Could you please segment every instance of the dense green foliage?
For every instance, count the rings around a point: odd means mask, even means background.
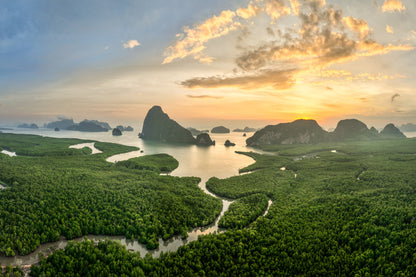
[[[36,136],[37,135],[29,135],[21,136],[23,135],[3,133],[2,132],[0,142],[0,149],[3,149],[11,151],[16,152],[17,155],[24,156],[52,156],[57,155],[61,156],[80,155],[87,154],[91,153],[91,149],[87,148],[82,149],[82,151],[75,149],[69,148],[70,145],[73,145],[86,142],[90,142],[77,139],[59,139]]]
[[[156,171],[129,169],[106,162],[105,158],[112,154],[134,150],[138,148],[98,142],[94,145],[104,153],[91,155],[82,150],[72,149],[74,155],[66,156],[66,149],[75,141],[22,135],[14,135],[11,141],[8,134],[0,134],[0,145],[18,153],[24,149],[28,153],[36,153],[36,156],[22,156],[10,157],[0,153],[0,179],[11,187],[0,191],[0,253],[9,256],[30,253],[42,243],[58,240],[61,235],[69,239],[87,234],[124,235],[129,238],[137,238],[149,248],[157,248],[159,236],[166,239],[176,234],[180,234],[193,227],[206,225],[213,221],[221,210],[221,201],[205,194],[198,187],[199,178],[193,177],[182,178],[169,176],[160,176]],[[153,160],[149,169],[156,165],[157,160]],[[52,156],[49,145],[56,154]],[[25,144],[29,140],[34,144]],[[158,168],[162,168],[166,164],[161,164]],[[76,143],[84,142],[76,139]],[[49,155],[44,156],[42,150]],[[169,164],[176,163],[170,160]]]
[[[281,147],[278,152],[286,152],[284,157],[276,155],[264,158],[273,160],[268,168],[260,156],[247,154],[257,159],[258,169],[252,173],[222,180],[210,179],[210,191],[231,198],[239,198],[259,193],[265,194],[273,200],[269,213],[250,224],[250,228],[232,229],[220,234],[204,236],[172,253],[162,255],[159,259],[145,258],[140,260],[137,254],[128,252],[121,246],[111,242],[104,242],[95,248],[91,243],[75,244],[79,252],[74,253],[59,251],[42,261],[41,266],[32,268],[35,277],[47,272],[55,276],[66,267],[70,268],[68,275],[87,270],[98,272],[109,264],[110,271],[120,276],[123,272],[131,276],[143,274],[153,276],[187,276],[191,275],[210,276],[292,276],[296,275],[315,276],[414,276],[416,269],[416,161],[413,157],[416,152],[416,139],[351,143],[316,146]],[[105,263],[98,259],[99,255],[106,258]],[[282,165],[286,167],[285,171],[280,170]],[[330,153],[335,148],[338,153]]]
[[[263,194],[254,194],[239,199],[233,202],[220,220],[218,226],[222,228],[241,228],[247,226],[257,218],[264,213],[268,205],[268,197]]]
[[[0,276],[9,277],[19,277],[24,276],[24,274],[22,270],[19,266],[15,267],[9,266],[5,266],[4,268],[0,267]]]
[[[120,167],[124,167],[132,169],[147,170],[155,171],[159,173],[164,172],[170,172],[177,168],[179,165],[178,161],[171,156],[167,154],[153,154],[155,155],[150,155],[134,158],[124,161],[116,162],[116,166]]]

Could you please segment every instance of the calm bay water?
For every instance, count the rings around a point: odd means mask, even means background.
[[[250,157],[234,153],[237,151],[259,151],[245,146],[245,139],[253,133],[247,133],[247,137],[243,137],[243,133],[215,134],[210,134],[211,138],[216,141],[216,145],[208,147],[166,144],[154,142],[149,142],[139,139],[136,132],[124,132],[121,137],[112,136],[111,132],[89,133],[90,132],[67,131],[63,130],[58,132],[48,129],[40,129],[36,130],[26,129],[18,129],[11,131],[6,131],[21,134],[34,134],[44,136],[62,138],[75,138],[117,143],[126,145],[139,147],[143,152],[137,151],[113,156],[108,159],[110,162],[114,162],[139,156],[160,153],[166,153],[171,155],[179,161],[179,167],[170,174],[174,176],[196,176],[201,178],[200,187],[204,192],[212,196],[217,197],[205,189],[205,183],[211,177],[225,178],[239,174],[238,170],[254,162]],[[106,238],[113,240],[119,240],[128,249],[132,251],[140,252],[142,257],[148,253],[155,257],[159,256],[161,252],[175,251],[181,246],[192,241],[197,240],[198,236],[223,231],[218,228],[218,222],[220,218],[228,208],[232,201],[223,199],[223,209],[220,215],[213,224],[200,228],[196,228],[189,232],[187,240],[182,240],[180,236],[174,237],[166,241],[159,239],[159,248],[155,250],[148,250],[136,240],[128,240],[124,237],[120,236],[99,236],[89,235],[88,238],[95,241],[102,240]],[[26,256],[4,257],[0,257],[0,263],[3,265],[30,265],[39,262],[38,254],[41,252],[47,253],[51,247],[55,249],[61,249],[65,247],[68,242],[63,238],[56,242],[43,244],[34,252]],[[224,143],[227,139],[237,144],[233,147],[225,147]],[[74,241],[82,241],[84,238],[79,238]]]
[[[3,131],[4,133],[9,132],[20,134],[32,134],[51,137],[64,138],[75,138],[100,141],[105,142],[110,142],[139,147],[144,153],[138,152],[131,156],[155,154],[158,153],[166,153],[171,155],[179,161],[179,167],[170,175],[181,176],[196,176],[205,179],[214,176],[219,178],[223,178],[238,174],[238,169],[253,163],[253,160],[247,156],[236,154],[235,151],[259,151],[253,148],[247,147],[245,143],[246,138],[250,137],[253,133],[247,133],[247,137],[243,137],[243,133],[215,134],[210,134],[211,138],[216,141],[216,145],[208,147],[181,145],[176,145],[145,141],[138,138],[138,131],[130,132],[124,132],[121,137],[112,136],[111,131],[107,132],[83,132],[62,130],[57,132],[51,129],[41,129],[36,130],[28,129],[15,129],[11,131]],[[233,147],[225,147],[224,143],[228,139],[237,145]]]

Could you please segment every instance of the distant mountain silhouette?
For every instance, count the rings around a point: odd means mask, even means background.
[[[375,138],[378,136],[377,135],[374,131],[370,131],[366,125],[362,122],[356,119],[346,119],[338,122],[337,126],[333,133],[334,136],[337,141],[353,139],[355,140],[360,139],[370,139]]]
[[[243,129],[238,128],[233,130],[233,132],[254,132],[258,129],[254,128],[246,127]]]
[[[380,133],[381,136],[387,138],[406,138],[406,136],[396,127],[391,123],[389,125],[388,123]]]
[[[125,127],[121,125],[118,125],[116,128],[123,132],[126,131],[132,131],[134,130],[133,127],[129,126]]]
[[[211,131],[211,133],[230,133],[230,129],[227,128],[223,126],[216,126],[218,127],[214,127]]]
[[[399,129],[403,132],[416,132],[416,124],[410,123],[406,123],[408,124],[403,124]]]
[[[331,133],[325,131],[319,126],[315,120],[299,120],[289,123],[282,123],[275,125],[270,125],[258,131],[251,137],[246,140],[247,145],[255,147],[267,145],[282,144],[305,144],[335,141],[360,140],[382,139],[405,138],[405,135],[392,124],[388,124],[379,135],[378,131],[373,127],[369,130],[365,124],[357,119],[346,119],[338,122],[336,129]]]
[[[33,123],[31,124],[24,123],[19,125],[16,127],[21,128],[25,128],[34,129],[38,129],[38,126],[37,125]]]
[[[174,143],[196,144],[196,139],[192,136],[191,132],[180,125],[175,121],[169,118],[167,114],[163,112],[162,108],[159,106],[153,106],[148,112],[144,120],[142,132],[139,135],[141,139],[147,140],[151,140],[163,142]]]
[[[300,119],[290,123],[282,123],[275,125],[270,125],[258,131],[251,137],[246,140],[247,146],[257,146],[275,144],[295,144],[316,143],[330,140],[327,132],[320,127],[315,120],[308,120]]]
[[[45,127],[51,129],[59,128],[60,129],[65,130],[71,126],[75,124],[73,120],[74,119],[62,119],[60,120],[48,123]]]
[[[85,119],[85,120],[79,123],[80,124],[75,124],[66,128],[68,130],[72,130],[84,132],[106,132],[110,130],[111,130],[111,128],[108,123],[95,120],[89,120]]]

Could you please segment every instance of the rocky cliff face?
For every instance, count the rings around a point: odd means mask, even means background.
[[[151,140],[163,142],[176,143],[195,144],[196,142],[195,138],[192,136],[191,132],[180,125],[175,121],[169,118],[167,114],[163,112],[161,106],[153,106],[148,112],[144,120],[142,132],[140,133],[140,137],[145,140]]]
[[[297,144],[316,143],[326,141],[329,139],[328,132],[324,131],[317,123],[315,120],[305,120],[301,119],[290,123],[282,123],[275,125],[270,125],[261,130],[256,132],[253,136],[247,139],[246,142],[248,146],[257,146],[275,144]]]
[[[406,136],[396,127],[391,123],[389,125],[388,123],[380,133],[381,136],[385,138],[406,138]]]

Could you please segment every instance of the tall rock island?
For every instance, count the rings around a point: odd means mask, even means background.
[[[183,127],[175,121],[169,118],[167,114],[163,112],[162,108],[159,106],[153,106],[148,112],[144,120],[143,127],[142,131],[139,136],[145,140],[150,140],[164,142],[173,143],[196,144],[196,139],[192,136],[191,132]]]

